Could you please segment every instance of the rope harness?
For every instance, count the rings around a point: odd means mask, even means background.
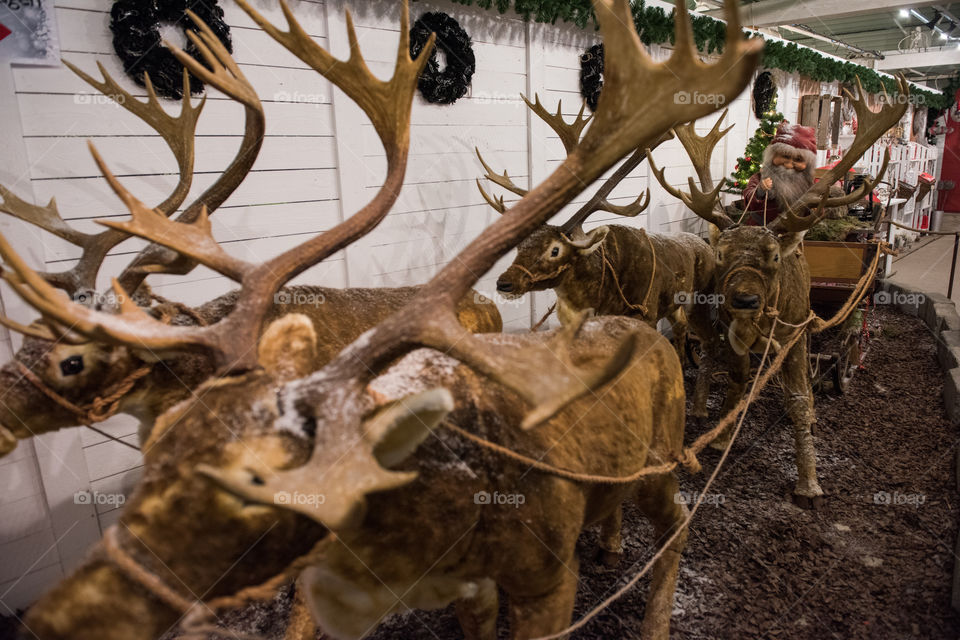
[[[100,429],[93,426],[94,423],[102,422],[116,415],[119,411],[122,400],[130,393],[139,381],[151,373],[154,365],[144,364],[107,389],[87,404],[79,405],[71,401],[47,384],[21,361],[15,361],[21,375],[39,391],[57,405],[73,414],[83,426],[110,440],[139,451],[139,447],[135,446]],[[206,321],[191,308],[181,303],[168,300],[151,292],[151,298],[193,319],[200,326],[206,326]],[[164,310],[160,310],[162,322],[169,323],[174,316]]]
[[[652,240],[648,233],[644,232],[643,234],[646,239],[650,252],[652,264],[649,278],[645,294],[640,304],[634,304],[629,301],[624,293],[618,278],[616,270],[606,255],[604,244],[600,245],[601,262],[601,284],[598,292],[598,296],[602,294],[606,270],[609,269],[613,281],[617,291],[623,303],[632,311],[639,311],[643,319],[648,319],[648,306],[649,298],[653,289],[656,275],[657,257],[656,250]]]
[[[243,589],[233,595],[216,598],[206,602],[199,598],[186,598],[175,591],[158,575],[146,567],[121,545],[118,536],[118,525],[113,525],[104,532],[102,548],[105,558],[127,578],[144,588],[148,593],[183,617],[181,625],[184,634],[178,637],[187,639],[191,638],[204,639],[210,634],[226,635],[241,640],[265,640],[262,635],[239,632],[228,629],[219,622],[212,621],[217,617],[215,611],[221,609],[236,609],[251,603],[271,600],[280,588],[294,581],[304,569],[316,563],[324,554],[327,546],[336,539],[335,534],[329,533],[314,545],[310,551],[291,562],[282,572],[257,585]]]
[[[148,375],[152,370],[152,365],[144,365],[133,371],[124,378],[108,388],[106,393],[97,397],[90,403],[82,406],[75,404],[50,387],[22,362],[16,361],[17,367],[21,375],[37,389],[56,404],[74,414],[80,423],[100,435],[125,446],[140,451],[138,447],[96,428],[92,424],[104,421],[116,414],[119,410],[121,402],[134,387],[138,381]]]
[[[542,276],[537,276],[521,265],[517,263],[512,263],[504,272],[511,270],[509,269],[516,268],[529,277],[532,283],[536,283],[553,279],[557,277],[567,270],[571,265],[568,263],[562,265],[555,271],[549,274]]]

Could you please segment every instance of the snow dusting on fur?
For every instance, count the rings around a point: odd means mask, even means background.
[[[394,401],[415,393],[439,386],[445,380],[451,379],[459,362],[432,349],[423,348],[413,351],[402,358],[388,370],[369,384],[368,389],[378,400]]]

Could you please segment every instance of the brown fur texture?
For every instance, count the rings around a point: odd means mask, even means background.
[[[50,388],[74,404],[86,405],[149,361],[154,362],[150,373],[139,381],[121,401],[119,412],[134,415],[141,423],[141,444],[156,419],[172,406],[190,397],[193,390],[214,373],[211,361],[203,356],[186,354],[156,362],[146,353],[136,353],[128,348],[93,342],[75,345],[27,337],[12,362],[0,368],[0,388],[6,390],[0,408],[0,457],[14,449],[18,441],[38,434],[78,425],[78,416],[53,402],[19,372],[16,362],[26,366]],[[289,313],[300,313],[312,319],[317,340],[313,361],[319,365],[327,363],[347,344],[407,303],[419,289],[415,287],[372,289],[337,289],[307,286],[285,288],[277,296],[267,322]],[[458,305],[458,315],[466,329],[475,332],[499,332],[503,326],[496,305],[479,303],[480,296],[470,294]],[[217,322],[233,309],[239,294],[232,291],[193,310],[207,325]],[[68,376],[61,367],[71,358],[82,358],[83,371]],[[194,318],[174,311],[173,323],[195,324]]]
[[[512,638],[527,638],[560,630],[570,622],[577,586],[575,544],[583,525],[616,520],[622,500],[633,497],[654,524],[657,540],[671,534],[687,513],[676,500],[676,480],[671,474],[649,476],[631,485],[580,484],[534,470],[483,449],[440,426],[425,430],[440,419],[552,465],[598,474],[625,475],[676,457],[683,447],[684,395],[680,365],[669,343],[644,324],[619,316],[587,320],[570,347],[576,364],[606,361],[629,333],[638,336],[634,360],[617,380],[573,404],[542,426],[527,433],[517,428],[527,408],[514,394],[437,351],[422,348],[407,355],[355,395],[326,386],[323,372],[282,386],[269,370],[206,383],[196,392],[203,400],[184,402],[162,416],[151,438],[144,476],[121,517],[121,541],[128,551],[180,593],[212,598],[264,580],[311,547],[325,532],[319,524],[285,509],[248,503],[221,489],[196,471],[201,462],[225,472],[263,472],[303,465],[314,437],[312,463],[324,463],[330,473],[311,476],[327,501],[362,479],[363,469],[340,476],[342,450],[367,451],[394,474],[415,473],[404,485],[366,494],[352,524],[336,530],[337,537],[303,578],[311,608],[334,638],[361,637],[389,613],[408,607],[439,607],[454,601],[466,638],[496,639],[497,586],[509,597]],[[176,619],[174,612],[144,591],[95,551],[85,564],[29,610],[25,623],[42,640],[139,640],[159,637]],[[642,636],[666,640],[684,533],[656,565]],[[398,459],[391,458],[405,443],[384,417],[411,407],[414,445]],[[450,391],[453,410],[448,415],[416,413],[417,399],[440,388]],[[478,338],[518,346],[551,338],[552,332],[540,334],[485,336]],[[523,503],[502,504],[497,495],[523,495]]]
[[[592,308],[597,315],[622,315],[636,317],[655,327],[658,319],[670,317],[678,352],[682,358],[688,311],[692,322],[702,323],[701,316],[710,314],[705,305],[694,305],[693,293],[704,293],[710,290],[714,265],[713,251],[707,243],[693,234],[681,233],[674,235],[647,234],[645,230],[618,225],[605,226],[567,238],[558,227],[544,225],[521,243],[514,263],[498,278],[498,291],[514,298],[530,291],[554,289],[557,295],[559,320],[565,325],[581,311]],[[629,305],[642,305],[649,287],[645,313]],[[656,256],[656,269],[650,247],[652,242]],[[604,255],[612,268],[604,267]],[[692,301],[685,304],[684,293]]]
[[[803,234],[784,234],[779,236],[764,227],[735,227],[722,232],[717,241],[717,286],[724,299],[719,322],[726,330],[727,356],[731,379],[722,413],[727,414],[743,396],[749,375],[749,352],[763,352],[773,320],[766,310],[772,307],[784,323],[797,324],[806,320],[810,312],[810,277],[806,260],[799,247]],[[816,503],[824,494],[817,480],[816,459],[811,430],[815,417],[809,369],[807,339],[801,338],[791,349],[781,371],[785,406],[794,428],[798,480],[793,493],[800,504]],[[773,335],[772,352],[792,336],[795,329],[778,322]],[[723,449],[729,441],[729,430],[712,444]]]

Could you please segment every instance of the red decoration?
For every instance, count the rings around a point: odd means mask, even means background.
[[[9,28],[4,25],[5,24],[0,23],[0,42],[12,33],[12,32]]]

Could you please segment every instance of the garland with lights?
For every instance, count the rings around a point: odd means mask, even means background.
[[[726,181],[723,191],[739,195],[747,185],[750,178],[760,170],[763,154],[776,132],[778,126],[784,119],[783,114],[776,111],[778,97],[774,95],[771,100],[767,111],[762,112],[760,123],[753,136],[748,142],[743,155],[737,159],[735,169]]]
[[[112,5],[110,26],[115,51],[122,61],[125,72],[140,86],[145,86],[144,73],[148,73],[156,92],[162,96],[178,99],[183,95],[183,66],[174,56],[170,50],[163,46],[159,27],[161,23],[172,23],[185,30],[199,32],[197,26],[185,13],[186,9],[192,9],[211,29],[228,51],[232,52],[230,28],[225,22],[223,9],[214,2],[189,3],[184,0],[167,0],[161,3],[154,0],[119,0]],[[203,82],[191,74],[190,79],[190,90],[192,94],[202,93],[204,86]],[[198,60],[200,51],[190,40],[184,50]]]
[[[835,59],[791,42],[765,40],[762,64],[764,68],[775,68],[790,73],[798,73],[817,81],[828,82],[854,83],[858,76],[866,92],[879,93],[884,87],[889,94],[897,91],[896,78],[882,76],[872,69],[851,62]],[[457,3],[506,12],[513,6],[514,10],[526,20],[552,24],[561,19],[584,28],[596,23],[590,0],[485,0],[452,0]],[[659,7],[647,7],[643,0],[630,2],[635,25],[642,42],[647,45],[674,42],[674,15]],[[697,48],[704,53],[721,53],[725,39],[725,23],[707,16],[693,15],[692,19],[693,35]],[[911,100],[932,108],[943,109],[954,103],[953,93],[930,91],[911,86]]]

